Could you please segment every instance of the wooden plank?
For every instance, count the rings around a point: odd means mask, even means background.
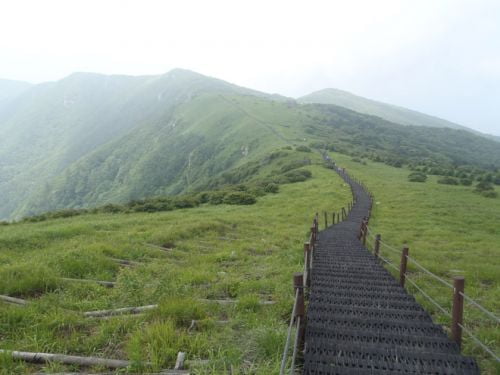
[[[8,296],[4,295],[0,295],[0,300],[10,303],[20,305],[26,305],[30,302],[29,301],[22,299]]]
[[[143,264],[135,261],[115,258],[109,257],[107,258],[121,265],[126,266],[130,266],[135,265],[135,266]]]
[[[114,309],[105,310],[91,311],[85,312],[82,314],[86,317],[99,317],[119,315],[128,314],[135,314],[155,309],[159,306],[155,303],[154,305],[150,305],[134,307],[129,307]]]
[[[117,282],[105,281],[89,279],[85,279],[65,278],[61,278],[61,280],[74,282],[91,283],[96,283],[110,288],[115,286]]]
[[[238,302],[238,300],[226,299],[197,299],[201,302],[213,303],[224,304],[233,304]],[[259,301],[259,304],[264,305],[272,305],[276,304],[276,301]]]
[[[39,363],[56,362],[84,366],[101,366],[109,368],[122,368],[130,366],[133,362],[126,360],[110,359],[106,358],[90,357],[77,356],[60,354],[33,352],[11,351],[0,349],[0,354],[10,354],[13,359],[22,360],[28,362]],[[144,365],[150,366],[151,362],[145,362]]]
[[[169,252],[174,250],[173,248],[169,248],[158,245],[153,244],[149,243],[144,243],[144,245],[148,247],[160,249],[160,250],[167,251]]]

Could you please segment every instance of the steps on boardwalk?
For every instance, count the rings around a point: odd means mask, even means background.
[[[460,355],[458,346],[449,339],[441,327],[433,323],[430,316],[357,239],[357,235],[362,219],[367,216],[371,205],[370,198],[359,185],[345,178],[352,185],[356,200],[347,220],[321,232],[314,251],[306,328],[303,374],[361,374],[478,374],[479,370],[473,359]]]

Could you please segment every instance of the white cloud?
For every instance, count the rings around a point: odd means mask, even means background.
[[[493,132],[500,116],[496,108],[487,108],[489,115],[482,120],[479,112],[485,113],[485,106],[477,106],[459,92],[468,87],[476,94],[487,96],[495,95],[490,89],[480,92],[484,81],[498,80],[500,6],[494,1],[443,0],[439,1],[382,0],[378,1],[228,1],[80,0],[17,0],[0,2],[0,77],[39,82],[58,79],[75,71],[91,71],[126,74],[159,74],[175,67],[183,67],[257,89],[294,96],[325,87],[337,87],[435,114],[475,127]],[[463,101],[454,111],[451,104]],[[470,109],[462,111],[467,99]],[[442,102],[450,96],[453,100]]]

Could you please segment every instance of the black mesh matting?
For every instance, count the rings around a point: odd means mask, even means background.
[[[356,202],[346,220],[321,232],[314,252],[307,316],[303,374],[369,375],[380,374],[478,374],[479,370],[474,360],[461,355],[456,344],[451,341],[441,327],[433,323],[430,316],[404,289],[362,244],[357,237],[362,220],[370,213],[371,199],[358,183],[341,174],[352,187]]]

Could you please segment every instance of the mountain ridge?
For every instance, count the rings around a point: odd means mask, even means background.
[[[433,162],[450,168],[470,163],[474,168],[500,168],[500,152],[489,141],[460,130],[408,127],[333,105],[301,104],[294,100],[249,89],[183,69],[177,69],[162,75],[141,76],[105,75],[81,72],[73,74],[59,81],[34,85],[10,100],[9,110],[0,112],[0,195],[3,199],[0,208],[0,218],[14,219],[51,210],[69,208],[83,208],[110,203],[118,203],[160,195],[172,195],[195,191],[214,186],[214,181],[237,183],[246,177],[237,168],[244,167],[250,171],[277,149],[284,147],[305,147],[319,144],[351,155],[368,154],[388,163],[412,163]],[[461,151],[454,143],[474,148]]]
[[[480,132],[469,127],[451,122],[451,121],[400,106],[379,101],[359,96],[347,91],[334,88],[325,88],[297,98],[298,102],[305,103],[332,104],[344,107],[358,112],[377,116],[392,122],[403,125],[409,125],[433,127],[444,127],[465,130],[475,134],[500,141],[500,136]]]

